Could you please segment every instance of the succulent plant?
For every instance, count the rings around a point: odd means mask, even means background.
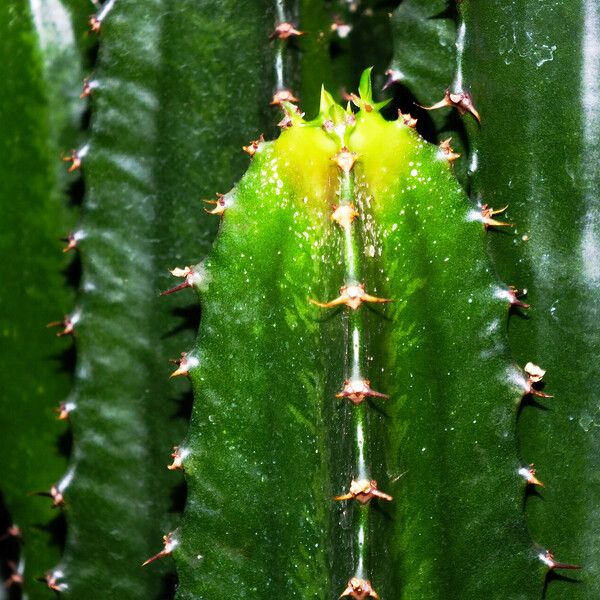
[[[597,101],[600,12],[591,2],[562,6],[549,2],[450,3],[443,0],[405,0],[399,4],[342,2],[98,1],[84,34],[90,4],[82,0],[8,1],[0,8],[0,68],[11,92],[0,100],[4,155],[1,199],[5,215],[3,278],[20,286],[0,293],[5,348],[2,384],[2,537],[0,547],[7,597],[111,598],[140,599],[296,598],[469,599],[596,598],[600,589],[597,499],[600,495],[595,401],[598,296]],[[61,338],[53,345],[44,326],[49,321]],[[56,239],[65,235],[64,256]]]

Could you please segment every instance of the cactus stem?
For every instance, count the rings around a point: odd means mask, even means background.
[[[345,173],[349,173],[352,169],[358,157],[357,153],[349,151],[347,147],[343,146],[340,151],[333,156],[331,160],[335,161],[338,167]]]
[[[463,115],[468,112],[473,115],[479,124],[481,122],[481,118],[473,103],[472,98],[470,93],[462,91],[458,93],[453,93],[447,88],[443,99],[429,107],[418,104],[417,105],[426,110],[434,110],[445,107],[453,107],[457,109],[461,115]]]
[[[350,486],[348,493],[334,497],[335,500],[340,501],[355,499],[362,504],[367,504],[374,497],[389,501],[393,501],[393,497],[381,491],[377,488],[377,482],[374,480],[362,479],[364,480],[352,480]]]
[[[352,284],[340,287],[340,296],[328,302],[320,302],[309,298],[309,302],[315,305],[325,308],[329,308],[341,305],[345,305],[356,311],[363,302],[374,303],[383,303],[392,302],[392,299],[376,297],[366,293],[364,284]]]
[[[142,563],[142,567],[152,563],[161,558],[171,555],[173,550],[178,544],[177,540],[176,540],[171,537],[173,535],[172,532],[163,536],[163,544],[164,546],[162,550],[148,559]]]
[[[270,40],[277,38],[281,40],[287,39],[291,37],[296,37],[306,35],[306,32],[300,31],[290,22],[282,22],[277,24],[274,30],[269,37]]]
[[[547,550],[538,554],[539,560],[547,566],[550,570],[559,569],[567,569],[574,570],[581,569],[581,567],[577,565],[562,563],[555,561],[554,555],[551,551]]]
[[[273,95],[270,105],[275,106],[281,106],[284,102],[295,103],[299,102],[299,99],[295,96],[291,90],[287,88],[283,88],[276,91]]]
[[[349,229],[355,218],[359,217],[359,214],[356,210],[353,204],[344,204],[342,205],[334,205],[333,208],[334,209],[331,218],[334,221],[343,229]]]
[[[373,390],[370,386],[370,381],[367,379],[347,379],[344,383],[342,391],[335,395],[338,398],[347,398],[356,405],[360,404],[367,396],[387,399],[390,396]]]
[[[417,119],[412,117],[413,116],[409,113],[402,113],[401,110],[398,110],[398,117],[400,121],[404,123],[404,125],[405,125],[412,128],[416,128],[418,120]]]
[[[248,146],[242,146],[243,151],[247,153],[251,157],[253,157],[259,149],[260,144],[264,142],[264,136],[265,135],[261,134],[258,139],[250,142]]]
[[[373,588],[370,581],[358,578],[359,577],[353,577],[348,583],[346,588],[339,597],[351,596],[357,600],[364,600],[369,597],[379,600],[379,596]]]
[[[458,159],[461,155],[455,152],[454,151],[450,144],[452,138],[450,137],[440,142],[439,146],[441,153],[442,157],[446,160],[451,164]]]
[[[530,464],[528,468],[526,467],[522,467],[518,469],[518,474],[522,476],[528,484],[540,487],[545,487],[544,483],[539,480],[536,476],[536,471],[533,464]]]

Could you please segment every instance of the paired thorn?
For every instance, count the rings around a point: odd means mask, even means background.
[[[379,600],[379,596],[373,588],[370,581],[358,578],[359,577],[353,577],[348,583],[346,588],[339,597],[351,596],[357,600],[364,600],[369,597]]]
[[[514,224],[502,221],[494,219],[495,215],[504,213],[507,209],[508,205],[501,209],[496,210],[490,207],[486,204],[482,204],[480,213],[481,215],[481,220],[486,230],[492,227],[512,227]]]
[[[167,556],[171,555],[173,550],[178,544],[177,540],[172,538],[173,533],[169,533],[163,536],[163,549],[159,552],[142,563],[142,567],[147,565],[157,560]]]
[[[77,150],[72,149],[69,155],[63,157],[63,162],[70,162],[71,164],[66,172],[71,173],[81,168],[82,162],[82,158]]]
[[[222,216],[224,213],[227,206],[226,200],[224,194],[217,193],[217,200],[204,200],[205,204],[215,205],[215,208],[211,210],[203,209],[209,214]]]
[[[461,154],[454,152],[454,151],[450,144],[452,138],[450,137],[440,142],[439,146],[442,156],[451,164],[459,158],[460,158]]]
[[[551,398],[554,396],[543,393],[534,386],[542,381],[546,371],[531,362],[529,362],[525,365],[524,370],[527,376],[527,379],[525,383],[525,395],[531,395],[544,398]]]
[[[101,28],[101,19],[96,15],[91,15],[88,22],[89,26],[89,31],[87,32],[91,34],[93,33],[97,34],[100,32]]]
[[[247,153],[251,158],[255,155],[259,148],[259,145],[264,142],[264,136],[265,135],[261,134],[258,139],[250,142],[248,146],[242,146],[243,151]]]
[[[338,398],[348,398],[353,404],[358,405],[363,402],[366,397],[373,397],[386,399],[390,396],[373,390],[370,386],[370,380],[366,379],[346,379],[342,391],[335,395]]]
[[[189,356],[187,352],[181,352],[181,359],[171,359],[170,362],[177,365],[179,367],[171,373],[170,378],[173,378],[179,376],[186,376],[189,374],[189,370],[199,364],[198,359],[192,356]]]
[[[550,570],[559,569],[567,569],[574,570],[581,569],[581,567],[577,565],[563,563],[559,562],[554,559],[554,555],[551,551],[547,550],[545,552],[541,552],[538,556],[539,560],[547,566]]]
[[[48,497],[52,499],[52,503],[51,508],[56,508],[61,507],[65,505],[65,500],[63,495],[56,485],[53,485],[49,491],[39,492],[35,492],[29,495],[41,496]]]
[[[290,111],[292,106],[297,115],[301,118],[306,114],[302,112],[300,108],[294,105],[288,105],[290,108],[282,104],[282,108],[284,112],[284,118],[276,125],[282,129],[287,129],[293,126],[294,119]]]
[[[95,82],[92,81],[90,76],[83,79],[82,91],[79,97],[82,100],[90,96],[91,96],[92,91],[96,86]]]
[[[381,298],[370,295],[366,293],[364,284],[353,285],[343,286],[340,289],[340,296],[332,301],[322,303],[309,298],[309,302],[317,306],[325,308],[329,308],[344,304],[354,310],[358,309],[363,302],[376,303],[384,303],[391,302],[391,299]]]
[[[67,583],[59,583],[59,580],[63,578],[64,576],[63,572],[58,570],[48,571],[44,577],[37,577],[36,580],[40,581],[46,584],[48,588],[56,592],[61,592],[66,591],[68,587]]]
[[[53,409],[57,414],[57,420],[69,420],[69,415],[74,409],[75,411],[76,406],[74,402],[60,402],[59,406]]]
[[[533,463],[526,467],[522,467],[518,469],[518,474],[522,476],[528,484],[540,487],[545,487],[544,483],[539,480],[536,476],[536,471]]]
[[[403,123],[409,127],[414,128],[416,127],[418,121],[417,119],[412,117],[413,116],[409,113],[402,113],[401,110],[398,110],[398,117]]]
[[[293,92],[289,88],[285,88],[276,91],[273,95],[272,102],[271,100],[270,105],[275,106],[281,106],[284,102],[295,103],[299,102],[298,98],[294,96]]]
[[[75,326],[77,320],[74,316],[66,315],[62,321],[57,321],[51,322],[47,324],[47,328],[58,327],[64,328],[55,335],[58,337],[74,334]]]
[[[355,499],[362,504],[367,504],[374,497],[389,501],[393,500],[392,496],[381,491],[377,487],[377,482],[374,480],[362,479],[364,480],[352,480],[350,486],[348,493],[339,496],[335,496],[334,499],[338,501],[350,500]]]
[[[348,174],[352,169],[358,157],[357,153],[349,151],[347,147],[343,146],[340,151],[331,158],[342,171]]]
[[[67,236],[59,239],[64,242],[66,242],[66,246],[62,249],[63,253],[67,253],[72,250],[77,249],[79,241],[85,237],[84,233],[80,231],[74,232],[69,232]]]
[[[187,266],[182,269],[177,267],[169,271],[174,277],[185,278],[184,282],[174,287],[160,293],[160,296],[164,296],[169,295],[189,287],[193,287],[198,281],[199,274],[195,271],[193,267]]]
[[[269,37],[270,40],[277,38],[281,40],[287,39],[291,37],[296,37],[306,35],[306,33],[295,28],[293,24],[289,22],[283,22],[277,24],[274,31]]]
[[[520,298],[527,295],[527,288],[519,289],[511,285],[508,289],[508,296],[509,302],[511,306],[519,307],[525,309],[529,309],[530,305],[521,301]]]
[[[461,115],[463,115],[468,112],[474,116],[478,123],[481,123],[481,118],[473,103],[471,94],[468,92],[452,93],[447,88],[443,99],[431,106],[423,106],[417,103],[417,105],[426,110],[434,110],[445,107],[453,107],[457,109]]]
[[[330,27],[331,31],[339,36],[339,38],[344,39],[348,37],[352,30],[352,25],[345,23],[336,15],[333,22]]]
[[[349,229],[354,221],[359,215],[353,204],[346,204],[342,205],[333,205],[334,210],[331,216],[331,220],[335,221],[343,229]]]
[[[178,446],[174,446],[173,451],[170,456],[173,458],[173,462],[167,466],[167,469],[172,471],[177,470],[184,470],[183,461],[189,454],[189,450]]]

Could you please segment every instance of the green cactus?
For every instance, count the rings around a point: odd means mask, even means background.
[[[595,598],[600,590],[596,535],[597,463],[595,382],[597,243],[595,74],[600,72],[594,40],[600,17],[592,2],[558,8],[551,3],[501,2],[493,7],[470,1],[405,0],[397,3],[152,0],[100,1],[84,35],[88,0],[44,0],[27,9],[17,0],[0,9],[1,68],[16,92],[0,101],[5,153],[2,200],[13,233],[0,237],[6,255],[29,232],[17,262],[1,267],[6,280],[27,279],[26,293],[1,292],[5,337],[2,411],[13,418],[0,444],[3,524],[20,524],[23,539],[3,535],[0,550],[9,596],[33,598],[49,598],[49,588],[66,598],[156,599],[285,598],[480,599]],[[74,334],[77,358],[72,387],[48,356],[70,342],[50,340],[42,325],[67,311],[73,295],[49,240],[71,230],[67,246],[81,256],[82,283],[64,330]],[[49,419],[58,401],[73,437],[68,466],[55,443],[64,426]],[[79,221],[56,202],[69,182],[75,199],[85,195]],[[57,52],[48,40],[55,24],[81,31]],[[80,144],[73,123],[89,101],[92,121]],[[194,407],[182,377],[169,384],[167,360],[178,356],[174,374],[190,376]],[[70,172],[57,174],[61,149],[72,148]],[[80,65],[95,62],[78,103]],[[579,104],[556,103],[576,89]],[[521,105],[515,104],[515,81],[523,92]],[[382,87],[394,98],[379,102]],[[51,501],[26,494],[50,493]],[[24,375],[34,361],[35,378]]]

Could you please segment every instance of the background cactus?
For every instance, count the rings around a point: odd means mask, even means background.
[[[597,199],[593,159],[596,145],[597,9],[587,1],[563,8],[520,1],[485,7],[463,0],[459,13],[444,2],[403,1],[387,23],[395,4],[277,3],[105,2],[91,21],[101,47],[90,82],[92,123],[80,144],[74,127],[82,109],[74,83],[95,57],[82,26],[90,4],[71,0],[60,11],[58,2],[6,2],[0,17],[4,80],[15,83],[0,105],[5,153],[2,200],[9,224],[1,239],[7,255],[21,239],[19,260],[2,264],[5,280],[28,282],[21,290],[1,293],[5,350],[2,402],[8,428],[2,437],[4,521],[21,525],[24,544],[13,537],[2,542],[5,576],[16,575],[8,561],[20,559],[27,597],[50,597],[36,576],[59,575],[46,581],[68,598],[170,598],[174,591],[171,559],[140,568],[159,551],[164,533],[177,566],[180,598],[257,597],[324,598],[355,590],[346,587],[351,576],[367,577],[381,598],[595,598],[600,586],[594,523],[597,492],[593,356],[596,343]],[[260,143],[247,173],[223,200],[227,208],[215,248],[203,262],[220,219],[201,212],[199,200],[230,189],[249,162],[240,148],[263,132],[271,138],[279,115],[267,106],[274,92],[290,87],[310,119],[316,113],[321,82],[339,99],[372,63],[377,98],[389,66],[387,123],[380,117],[365,78],[356,123],[325,94],[317,121],[308,125],[286,104],[292,124],[275,142]],[[86,190],[80,222],[58,202],[67,181],[59,157],[78,146]],[[72,385],[50,356],[69,345],[42,329],[65,313],[81,315],[74,327],[78,358]],[[395,302],[326,310],[307,301],[332,301],[355,268],[367,292]],[[83,272],[74,309],[58,243],[51,239],[76,231]],[[365,473],[394,498],[366,504],[331,499],[346,494],[351,478],[359,479],[362,435]],[[198,343],[191,350],[198,314],[190,291],[159,298],[172,283],[167,269],[197,264],[188,280],[200,291],[203,312]],[[438,143],[452,135],[452,146],[464,155],[453,168],[473,198],[464,197],[442,151],[421,141],[397,107],[418,117],[421,134]],[[185,439],[190,404],[185,383],[167,384],[168,360],[184,350],[197,397]],[[421,109],[443,99],[446,86],[454,93],[470,90],[483,123],[450,107],[436,111]],[[527,287],[532,309],[510,312],[511,356],[504,340],[510,302],[518,301],[497,278],[485,253],[486,245],[503,282]],[[548,369],[547,384],[555,399],[521,398],[536,377],[516,368],[530,360]],[[52,406],[67,398],[74,445],[56,443],[65,426],[52,422]],[[390,399],[372,398],[356,406],[357,392],[343,385],[357,373]],[[47,500],[26,493],[47,491],[62,480],[66,531]],[[499,209],[510,203],[503,219],[515,227],[485,232],[481,204]],[[586,568],[567,579],[553,568],[546,548]],[[333,205],[353,205],[360,216],[345,228],[330,219]],[[188,489],[184,517],[181,477],[166,470],[172,445],[179,445],[171,467],[184,466]],[[286,37],[270,34],[285,21],[307,35]],[[528,462],[534,462],[547,488],[534,493]],[[361,368],[352,374],[355,330],[359,339]],[[53,22],[62,34],[60,52],[50,42]],[[330,132],[330,122],[347,127],[343,141]],[[514,81],[521,81],[522,103],[515,103]],[[71,198],[83,195],[76,173]],[[566,161],[555,139],[569,144]],[[63,36],[73,22],[77,38]],[[7,593],[20,596],[16,580]]]

